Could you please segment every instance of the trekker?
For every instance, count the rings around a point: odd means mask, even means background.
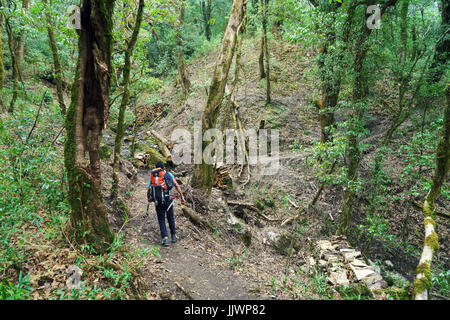
[[[181,204],[184,205],[185,201],[183,194],[179,185],[172,174],[164,170],[164,164],[160,161],[156,163],[156,168],[151,171],[149,184],[147,194],[148,202],[154,202],[162,239],[162,245],[167,246],[169,245],[168,235],[165,220],[166,212],[170,231],[172,244],[177,241],[176,231],[173,208],[174,202],[177,196],[173,194],[172,188],[175,187],[181,198]]]

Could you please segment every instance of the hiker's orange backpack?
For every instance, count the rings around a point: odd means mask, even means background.
[[[171,188],[171,181],[166,182],[167,178],[166,172],[162,169],[156,169],[151,172],[150,177],[149,190],[150,188],[150,195],[157,206],[166,204],[170,201],[169,199],[170,195],[169,192]]]

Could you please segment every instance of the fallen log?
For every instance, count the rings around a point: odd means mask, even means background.
[[[216,231],[213,225],[207,221],[201,218],[191,209],[183,205],[182,204],[181,208],[184,215],[195,225],[199,227],[207,229],[211,231],[211,232],[215,232]]]
[[[160,134],[154,130],[151,130],[147,133],[149,133],[154,136],[154,137],[160,141],[170,149],[170,146],[174,144],[170,139],[168,139]]]
[[[245,221],[240,219],[234,215],[232,211],[230,209],[227,201],[225,196],[223,196],[224,202],[224,207],[229,216],[229,217],[228,221],[233,228],[240,236],[243,241],[247,247],[251,245],[252,235],[252,234],[248,226]]]
[[[227,202],[229,205],[242,206],[247,208],[257,213],[265,219],[272,222],[277,221],[279,221],[279,219],[274,219],[270,218],[264,214],[252,203],[248,203],[231,200],[227,200]]]
[[[291,222],[300,217],[300,214],[293,216],[288,218],[282,222],[280,226],[283,226]]]
[[[172,155],[168,147],[171,143],[170,141],[169,141],[153,130],[150,130],[151,135],[154,137],[158,146],[159,150],[161,153],[165,158],[167,163],[172,163]]]
[[[303,208],[299,208],[299,213],[297,215],[293,216],[290,217],[286,219],[282,222],[280,226],[283,226],[293,221],[298,218],[299,218],[305,213],[305,209]]]

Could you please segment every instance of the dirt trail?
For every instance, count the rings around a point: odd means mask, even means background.
[[[135,243],[140,246],[159,247],[160,257],[155,259],[156,270],[151,270],[152,275],[156,275],[157,279],[149,277],[148,281],[153,281],[153,285],[161,292],[165,292],[161,298],[208,300],[258,299],[258,297],[249,293],[248,289],[251,285],[239,275],[235,274],[226,262],[224,257],[207,249],[217,245],[211,235],[196,228],[184,217],[181,211],[179,201],[175,206],[175,218],[178,234],[180,238],[178,242],[167,247],[162,247],[159,228],[154,207],[150,204],[149,216],[145,218],[146,198],[146,188],[148,184],[147,172],[140,172],[136,184],[137,188],[131,210],[130,221],[124,229],[125,241],[129,243]]]

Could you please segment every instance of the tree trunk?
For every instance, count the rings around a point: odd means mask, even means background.
[[[357,180],[361,155],[359,144],[358,134],[360,130],[360,123],[362,119],[365,106],[361,106],[364,96],[363,83],[366,79],[363,73],[363,65],[368,48],[367,41],[371,30],[367,28],[360,19],[359,23],[363,26],[359,33],[354,55],[353,71],[355,75],[353,79],[353,95],[352,99],[353,111],[350,121],[351,128],[349,128],[347,154],[347,185],[345,188],[342,209],[337,231],[337,235],[347,235],[356,192],[354,188],[354,184]]]
[[[5,71],[3,59],[2,41],[2,37],[0,36],[0,110],[2,112],[6,110],[3,99],[3,89],[5,77]],[[1,35],[2,34],[3,16],[4,15],[0,14],[0,35]]]
[[[200,1],[202,14],[203,16],[203,20],[205,32],[205,36],[208,42],[209,41],[211,40],[211,24],[210,26],[211,20],[212,4],[212,0],[202,0]]]
[[[133,31],[125,53],[125,56],[123,72],[123,91],[118,120],[117,131],[115,139],[115,143],[113,159],[112,187],[111,194],[113,198],[117,198],[119,180],[118,176],[120,161],[120,155],[125,127],[124,121],[126,108],[128,104],[130,92],[129,93],[130,82],[131,58],[138,36],[141,25],[144,8],[144,0],[139,0],[138,10],[137,12],[136,19]]]
[[[262,25],[261,42],[259,60],[259,70],[260,80],[264,79],[266,77],[265,70],[264,62],[265,48],[265,34],[264,29],[265,31],[267,27],[263,25],[266,23],[266,22],[264,18],[265,13],[264,9],[264,5],[263,1],[265,1],[266,0],[261,0],[261,4],[262,16],[261,14],[262,20]]]
[[[264,79],[266,77],[264,63],[264,52],[265,46],[264,42],[265,38],[263,33],[261,37],[261,42],[259,60],[259,68],[260,80]]]
[[[65,118],[66,110],[66,106],[64,101],[63,88],[63,73],[60,62],[59,57],[58,50],[54,33],[53,28],[53,24],[50,12],[46,11],[45,16],[47,25],[47,31],[49,39],[50,46],[52,51],[54,65],[55,71],[55,77],[57,93],[58,103],[59,103],[62,116]],[[46,6],[46,10],[51,10],[47,6],[47,0],[44,1]]]
[[[181,0],[180,8],[179,25],[179,29],[177,35],[177,43],[179,52],[178,57],[178,74],[180,83],[183,90],[184,96],[187,97],[190,91],[190,83],[189,78],[186,71],[186,66],[184,54],[183,43],[182,30],[184,22],[185,3],[184,0]]]
[[[217,120],[222,102],[224,94],[229,71],[233,58],[235,50],[237,37],[237,33],[245,15],[247,0],[235,0],[232,6],[229,20],[222,42],[221,50],[215,67],[206,105],[202,117],[202,128],[200,140],[203,141],[203,133],[207,130],[216,127]],[[210,192],[212,187],[215,176],[214,166],[206,164],[203,159],[201,164],[196,164],[192,184],[194,187],[201,188]],[[202,151],[207,145],[202,142]]]
[[[436,44],[434,59],[432,63],[431,70],[431,77],[434,82],[439,82],[441,78],[445,71],[445,64],[449,57],[450,39],[448,35],[448,29],[450,26],[450,2],[447,0],[441,0],[441,30],[442,36]]]
[[[266,85],[266,104],[271,104],[271,96],[270,75],[270,61],[268,45],[267,31],[268,13],[268,4],[269,0],[264,0],[264,4],[263,27],[264,45],[265,49],[264,53],[265,57],[266,69],[265,67]]]
[[[416,272],[414,286],[415,300],[428,300],[428,290],[431,289],[432,282],[431,265],[433,253],[439,249],[438,237],[435,231],[436,230],[434,219],[435,215],[434,208],[435,201],[439,195],[441,187],[445,181],[450,165],[450,86],[448,82],[445,90],[446,104],[444,114],[444,125],[442,131],[442,136],[436,151],[436,166],[432,183],[431,188],[425,199],[423,207],[423,212],[425,236],[423,249]]]
[[[339,52],[337,60],[330,58],[330,48],[336,45],[336,36],[335,15],[337,10],[341,7],[340,3],[334,2],[330,4],[322,2],[320,6],[326,15],[331,15],[332,20],[330,24],[327,18],[324,19],[326,24],[324,28],[325,32],[323,38],[323,42],[318,61],[319,70],[321,81],[322,99],[315,102],[319,113],[319,119],[321,130],[321,142],[324,143],[330,140],[330,129],[335,123],[333,109],[337,106],[341,83],[341,72],[339,67],[344,57],[343,52]],[[353,11],[349,11],[343,27],[343,32],[342,37],[344,41],[347,41],[353,15]]]
[[[22,72],[22,64],[24,56],[24,33],[22,32],[18,35],[17,44],[18,44],[17,51],[17,63],[19,70],[19,72]],[[29,9],[30,4],[30,0],[22,0],[22,8],[25,12],[26,11]]]
[[[82,0],[81,13],[81,26],[78,43],[79,53],[75,77],[72,88],[71,103],[67,111],[66,124],[66,140],[64,152],[65,168],[67,173],[69,189],[68,197],[71,208],[71,232],[77,243],[83,243],[91,245],[98,252],[104,252],[112,242],[114,237],[109,227],[107,212],[101,193],[101,175],[99,149],[103,129],[108,116],[111,67],[112,31],[112,18],[114,6],[114,0]],[[89,154],[86,159],[86,150]]]
[[[5,16],[5,25],[7,33],[8,45],[10,51],[11,57],[12,74],[13,80],[13,92],[12,96],[8,110],[9,113],[13,113],[18,94],[19,73],[19,69],[17,59],[14,43],[14,37],[11,26],[9,21],[9,17]]]

